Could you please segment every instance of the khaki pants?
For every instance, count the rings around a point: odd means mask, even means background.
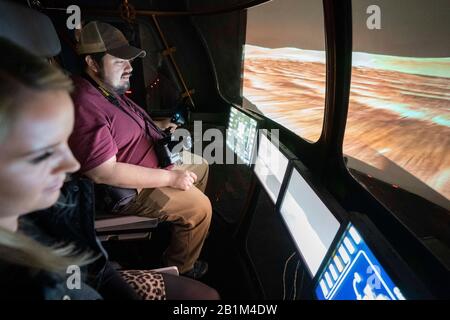
[[[187,152],[183,152],[183,165],[172,168],[193,171],[197,176],[197,180],[194,185],[189,190],[185,191],[168,187],[148,189],[143,189],[138,195],[120,214],[135,214],[157,218],[161,221],[168,221],[172,223],[172,233],[169,246],[164,254],[164,258],[167,265],[174,265],[178,267],[181,274],[193,268],[194,263],[198,258],[209,228],[212,214],[212,209],[210,201],[203,193],[206,187],[209,169],[208,164],[204,159],[194,154]]]

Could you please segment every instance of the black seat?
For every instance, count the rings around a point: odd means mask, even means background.
[[[61,45],[55,29],[51,20],[45,15],[35,10],[7,1],[0,1],[0,36],[10,40],[22,47],[39,56],[48,58],[53,57],[59,54],[61,50]]]

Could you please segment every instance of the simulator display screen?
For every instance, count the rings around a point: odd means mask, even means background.
[[[348,159],[348,167],[417,195],[450,210],[450,40],[450,2],[446,0],[434,0],[432,6],[428,1],[416,0],[376,0],[381,17],[378,22],[375,16],[367,13],[368,8],[375,3],[369,0],[354,0],[352,4],[353,28],[353,50],[351,87],[347,125],[344,143],[344,152]],[[324,23],[322,2],[314,0],[275,0],[248,10],[244,65],[243,96],[259,109],[262,114],[278,122],[304,139],[316,141],[321,134],[325,101],[325,87],[326,69]]]
[[[295,243],[307,266],[313,276],[315,275],[340,227],[340,223],[325,205],[296,169],[294,169],[290,178],[284,198],[281,205],[280,212]]]
[[[393,282],[367,245],[364,240],[352,224],[350,224],[337,246],[335,252],[327,264],[325,270],[318,280],[318,284],[315,291],[318,299],[325,300],[406,300],[398,287]]]
[[[283,180],[288,164],[288,160],[279,149],[277,140],[271,142],[266,134],[261,134],[260,137],[257,157],[254,170],[256,175],[274,203],[276,203]]]
[[[325,101],[325,90],[326,72],[324,24],[322,2],[314,0],[275,0],[268,3],[248,10],[247,21],[246,44],[244,50],[244,67],[243,96],[251,102],[261,113],[302,137],[311,141],[317,141],[321,134]]]
[[[256,142],[257,126],[257,121],[244,113],[232,107],[230,113],[226,142],[227,146],[236,154],[243,164],[251,164],[253,154]]]

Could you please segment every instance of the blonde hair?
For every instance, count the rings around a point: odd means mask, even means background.
[[[44,60],[33,55],[4,38],[0,38],[0,51],[2,55],[0,62],[0,145],[17,117],[21,112],[21,108],[28,90],[44,91],[51,90],[63,90],[68,92],[72,91],[72,82],[61,70],[49,64]],[[64,272],[68,265],[84,265],[93,261],[92,255],[87,253],[83,254],[76,253],[74,245],[47,247],[22,234],[13,232],[0,227],[0,259],[6,262],[23,266],[55,272]]]
[[[91,253],[77,253],[75,246],[71,244],[51,247],[47,247],[27,236],[17,232],[15,233],[0,227],[0,259],[5,262],[26,267],[60,273],[66,272],[67,267],[71,265],[76,265],[80,266],[85,265],[96,260]]]

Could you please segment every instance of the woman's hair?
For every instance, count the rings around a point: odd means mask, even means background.
[[[49,64],[43,59],[35,56],[6,39],[0,37],[0,50],[1,54],[0,63],[0,148],[17,117],[21,112],[21,106],[26,103],[25,98],[28,90],[42,91],[55,90],[64,90],[68,92],[72,91],[72,82],[62,71]],[[76,254],[72,245],[61,247],[49,248],[26,236],[19,233],[15,233],[0,227],[0,259],[6,262],[43,270],[59,272],[64,272],[68,265],[76,264],[83,265],[93,260],[90,254]]]
[[[96,259],[89,253],[77,253],[75,246],[71,244],[51,247],[47,247],[27,236],[17,232],[13,232],[0,227],[0,259],[5,262],[34,269],[60,273],[64,273],[69,265],[75,265],[82,266],[94,261]]]

